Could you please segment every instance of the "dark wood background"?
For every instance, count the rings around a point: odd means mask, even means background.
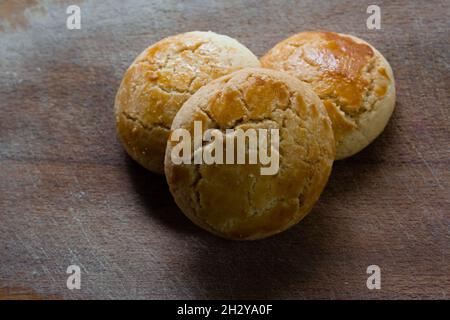
[[[75,1],[81,8],[81,30],[67,30],[65,9],[72,1],[2,0],[0,7],[0,298],[272,298],[450,298],[450,130],[450,50],[450,1],[378,1],[382,15],[382,30],[368,30],[366,7],[374,1],[134,1]],[[296,32],[318,29],[351,33],[372,42],[389,59],[394,71],[398,90],[396,110],[385,132],[368,148],[353,158],[336,163],[326,190],[311,214],[299,225],[275,237],[256,242],[233,242],[217,238],[194,226],[177,208],[168,190],[164,177],[148,173],[127,157],[116,138],[113,117],[113,102],[122,74],[137,54],[150,44],[166,36],[192,30],[211,30],[234,37],[260,56],[279,41]],[[372,264],[380,265],[382,275],[382,289],[371,291],[366,288],[366,267]],[[82,271],[81,290],[70,291],[66,287],[66,268],[72,264],[80,265]]]

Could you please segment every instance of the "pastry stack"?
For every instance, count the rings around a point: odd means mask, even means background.
[[[278,43],[260,59],[235,39],[214,33],[196,31],[165,38],[149,47],[138,56],[125,73],[115,100],[115,110],[117,133],[127,153],[146,169],[159,174],[165,173],[169,188],[179,208],[189,219],[202,228],[221,237],[238,240],[254,240],[274,235],[296,224],[310,212],[325,187],[334,161],[352,156],[366,147],[383,131],[393,111],[395,103],[395,85],[392,69],[381,53],[368,43],[353,36],[329,32],[301,32]],[[210,143],[195,144],[193,140],[188,142],[194,155],[181,163],[172,158],[178,143],[172,138],[177,130],[195,132],[196,123],[201,123],[201,134],[209,130],[221,141],[236,140],[235,132],[253,130],[277,130],[277,145],[268,152],[278,158],[276,173],[268,175],[261,174],[262,163],[208,163],[192,161],[197,153],[212,147]],[[247,146],[245,152],[247,156],[254,151]]]

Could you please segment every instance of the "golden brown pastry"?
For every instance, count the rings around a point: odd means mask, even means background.
[[[366,42],[353,36],[328,32],[301,32],[277,44],[260,60],[263,67],[285,71],[310,84],[322,100],[332,121],[337,145],[336,150],[336,158],[340,159],[348,157],[360,151],[373,141],[384,129],[393,111],[395,103],[395,85],[393,73],[389,64],[379,51]]]
[[[189,32],[166,38],[151,46],[141,53],[126,71],[115,100],[116,125],[119,138],[129,155],[146,168],[157,173],[163,173],[163,166],[166,143],[172,121],[176,113],[185,101],[202,86],[214,79],[244,67],[259,67],[259,61],[249,50],[237,41],[229,37],[211,32]]]
[[[263,238],[280,232],[296,224],[309,212],[321,193],[328,179],[335,155],[335,143],[330,120],[321,101],[310,87],[286,73],[260,68],[250,68],[234,72],[215,80],[200,89],[185,103],[176,116],[172,125],[172,135],[167,145],[165,161],[165,172],[170,190],[176,202],[186,216],[199,226],[215,234],[226,238],[248,240]],[[214,128],[219,129],[224,139],[235,139],[233,131],[227,133],[226,129],[279,129],[279,169],[275,175],[261,175],[261,164],[175,164],[172,158],[172,152],[178,142],[173,141],[173,132],[181,128],[193,133],[194,121],[201,121],[203,130]],[[203,144],[195,151],[206,151],[210,144]]]

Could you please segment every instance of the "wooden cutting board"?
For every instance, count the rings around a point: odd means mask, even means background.
[[[450,3],[446,1],[376,1],[381,9],[381,30],[369,30],[366,25],[368,3],[348,1],[118,1],[6,1],[0,4],[0,298],[158,298],[434,298],[450,298],[450,64]],[[391,63],[396,77],[398,94],[395,113],[385,131],[372,145],[351,159],[336,162],[327,188],[312,212],[300,224],[277,236],[258,242],[234,242],[217,238],[199,229],[184,217],[173,201],[164,178],[145,171],[127,156],[116,139],[113,117],[113,100],[122,75],[135,56],[152,43],[166,36],[192,30],[211,30],[234,37],[260,56],[279,41],[296,32],[317,29],[351,33],[369,41],[381,51]],[[81,8],[81,30],[68,30],[66,8],[73,2]],[[81,290],[69,290],[66,285],[68,265],[79,265],[81,272]],[[366,285],[368,265],[378,265],[381,270],[381,290],[369,290]]]

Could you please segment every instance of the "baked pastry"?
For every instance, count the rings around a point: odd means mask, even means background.
[[[372,142],[384,129],[393,111],[395,103],[395,84],[392,69],[381,53],[368,43],[354,36],[328,32],[302,32],[282,41],[276,45],[264,56],[260,60],[263,67],[285,71],[310,84],[322,100],[332,121],[336,142],[336,159],[342,159],[348,157],[360,151]]]
[[[262,68],[249,68],[238,71],[215,80],[198,90],[182,107],[177,114],[172,124],[172,134],[167,144],[165,160],[165,173],[170,190],[176,202],[186,216],[199,226],[215,234],[226,238],[248,240],[263,238],[280,232],[296,224],[309,212],[321,193],[328,179],[335,155],[335,142],[330,120],[321,101],[310,87],[286,73]],[[221,134],[223,141],[230,140],[235,142],[237,130],[262,129],[278,129],[279,139],[279,168],[275,174],[261,175],[262,164],[236,164],[175,163],[172,152],[179,143],[173,139],[174,133],[181,128],[191,133],[195,130],[195,121],[201,122],[202,133],[209,129],[214,129]],[[191,137],[191,145],[196,155],[209,150],[210,143],[194,144]],[[272,155],[278,151],[272,148]]]
[[[163,173],[164,154],[172,120],[179,109],[188,98],[202,86],[214,79],[244,67],[256,67],[260,65],[256,56],[249,50],[237,41],[229,37],[211,32],[190,32],[166,38],[149,47],[138,56],[125,73],[116,97],[115,103],[116,125],[119,138],[129,155],[146,168],[157,173]]]

